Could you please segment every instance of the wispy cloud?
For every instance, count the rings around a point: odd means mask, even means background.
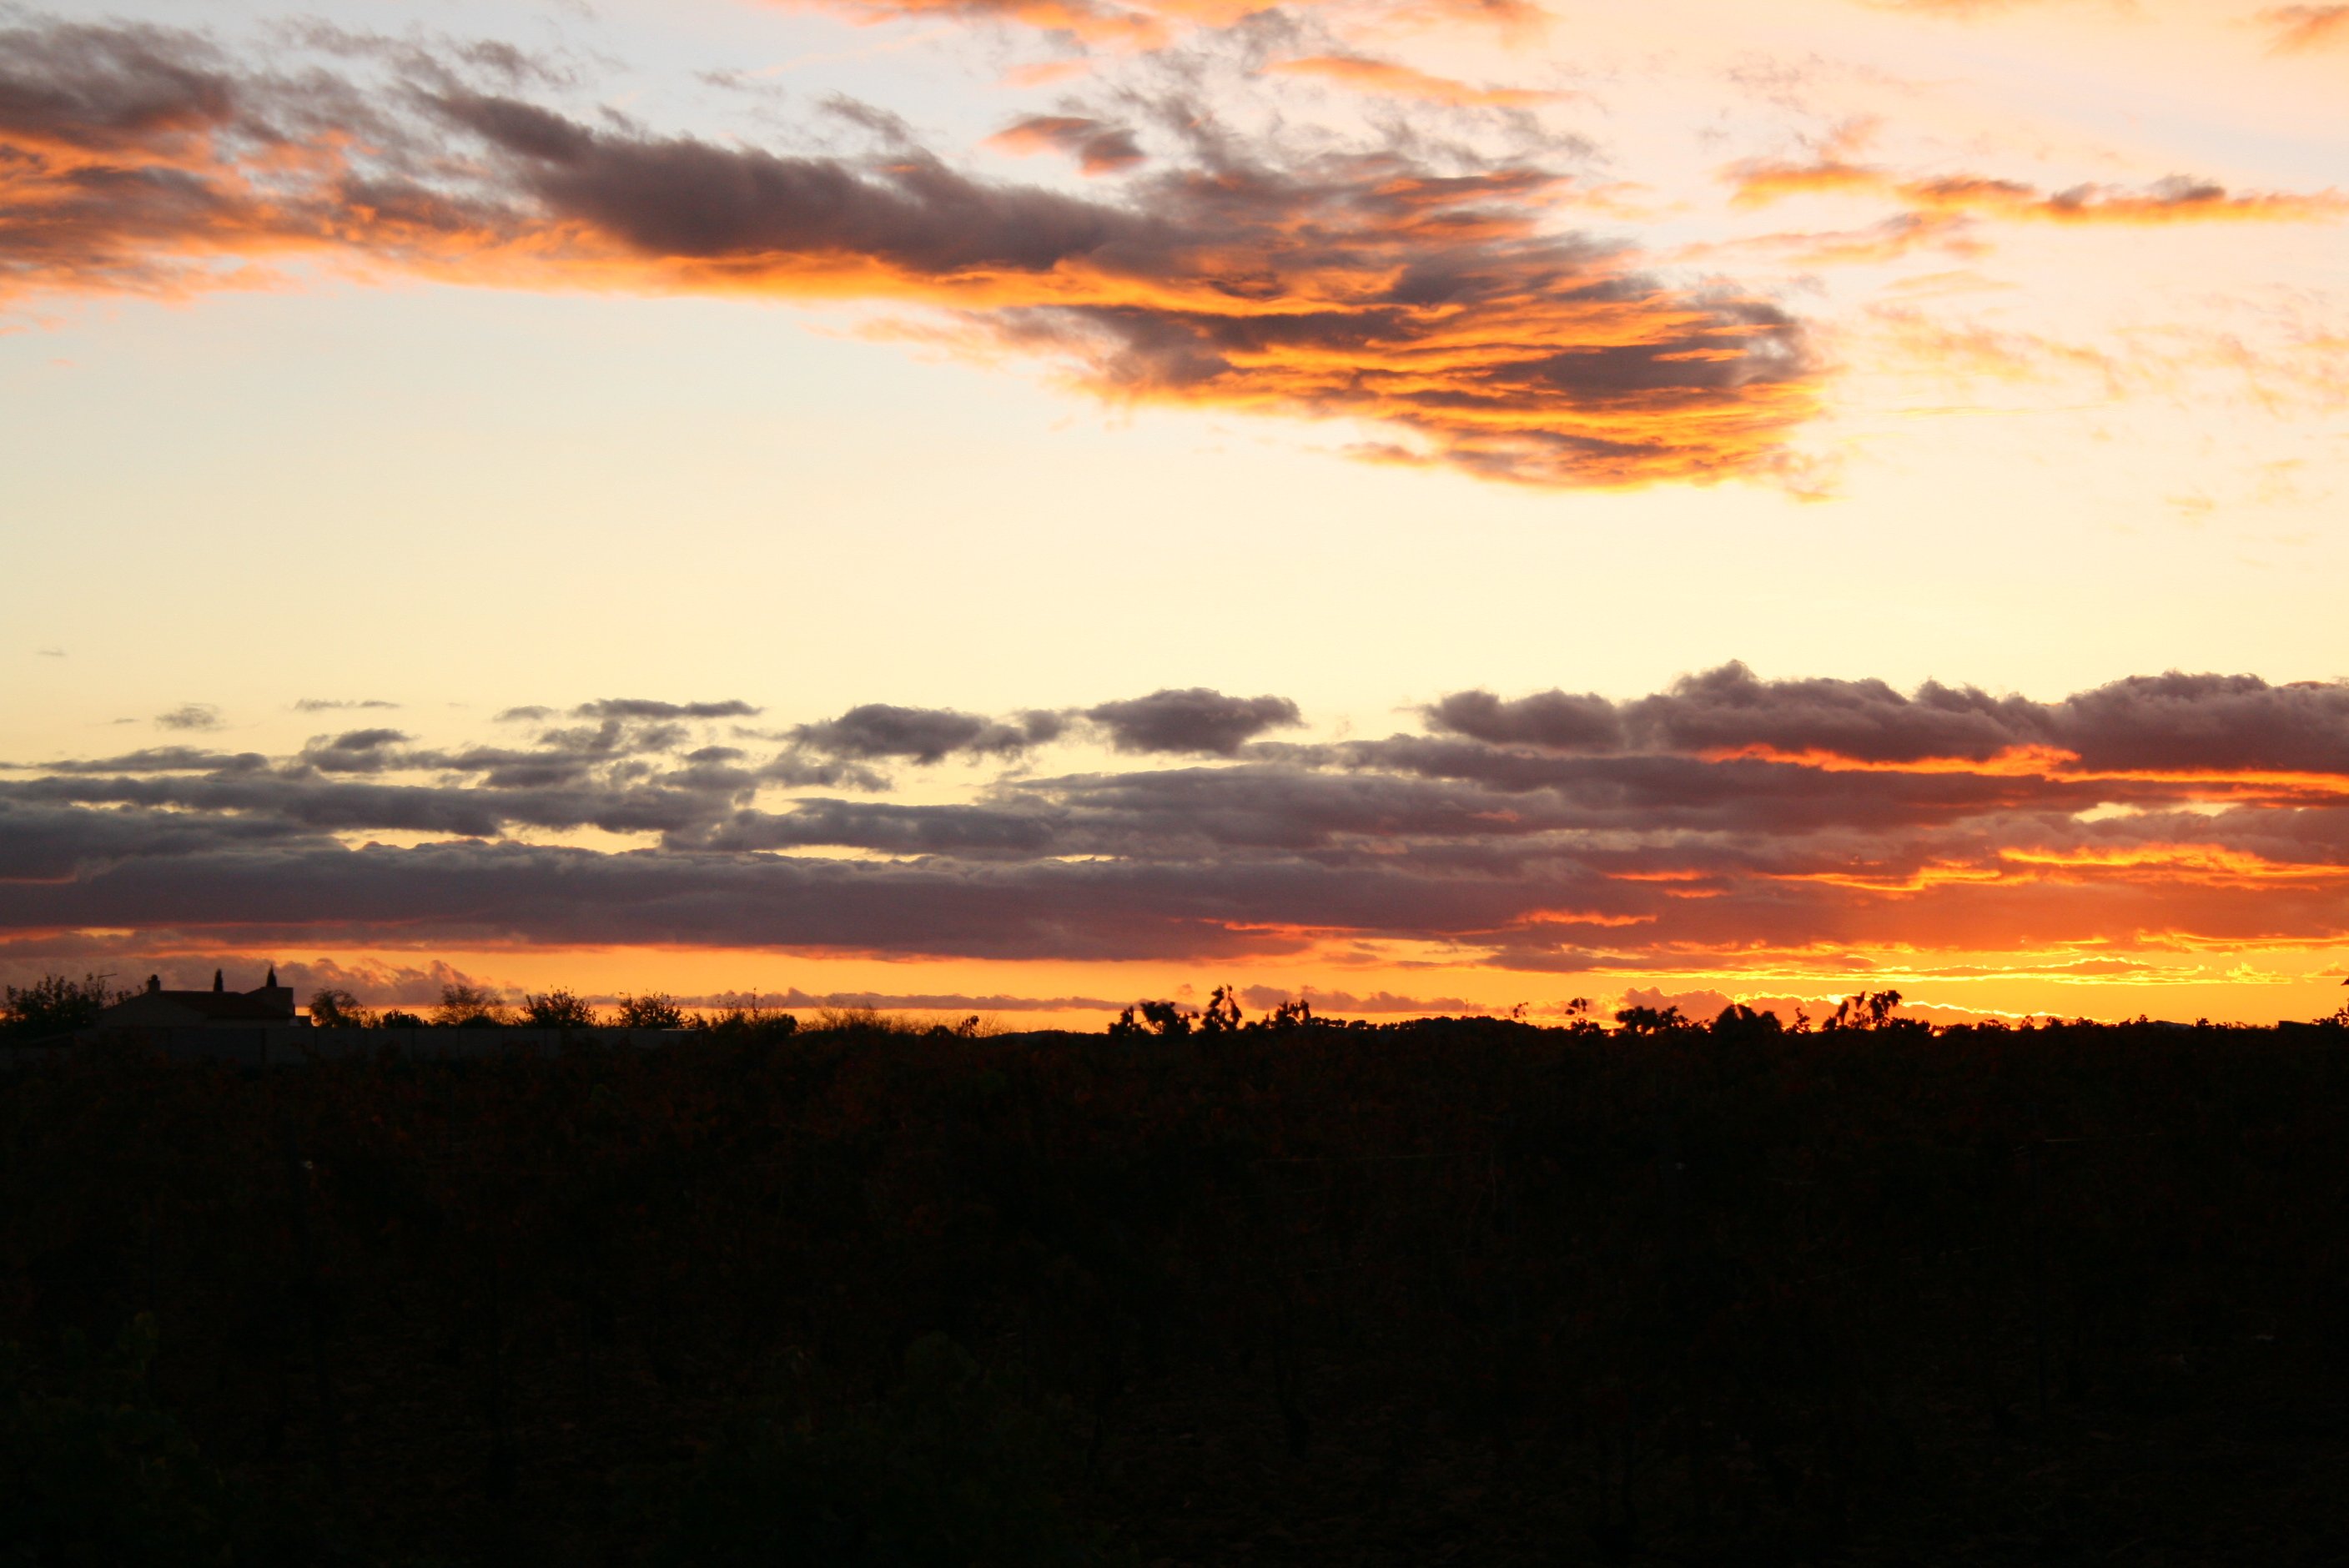
[[[2085,183],[2051,192],[2024,181],[1971,174],[1906,179],[1883,169],[1831,158],[1807,162],[1753,160],[1734,164],[1723,172],[1738,206],[1758,206],[1805,194],[1858,194],[1890,198],[1917,212],[2074,224],[2109,223],[2142,225],[2189,222],[2327,222],[2349,216],[2349,198],[2333,190],[2313,192],[2238,192],[2214,182],[2175,174],[2137,189]]]
[[[223,722],[219,709],[212,705],[191,703],[155,716],[153,722],[160,727],[181,731],[209,730],[221,727]]]
[[[1406,65],[1356,54],[1320,54],[1269,61],[1263,68],[1267,74],[1313,78],[1362,90],[1412,99],[1465,108],[1530,108],[1557,100],[1558,93],[1529,88],[1481,87],[1433,74]]]

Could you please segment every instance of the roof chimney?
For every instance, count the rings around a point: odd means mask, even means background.
[[[224,977],[222,970],[216,969],[212,989],[216,993],[224,992]]]
[[[147,991],[150,993],[160,992],[161,988],[160,975],[150,975],[146,986]]]
[[[278,988],[278,979],[273,964],[268,970],[265,986],[272,989]]]

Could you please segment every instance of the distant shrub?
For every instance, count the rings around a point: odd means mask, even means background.
[[[918,1035],[927,1032],[927,1026],[916,1018],[871,1007],[824,1007],[818,1010],[812,1026],[818,1031],[902,1035]]]
[[[693,1028],[718,1039],[762,1044],[787,1037],[798,1031],[798,1018],[787,1012],[763,1010],[754,1004],[735,1006],[722,1012],[705,1015],[693,1021]]]

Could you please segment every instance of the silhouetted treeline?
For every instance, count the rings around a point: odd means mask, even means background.
[[[1543,1029],[1499,1019],[1340,1029],[1309,1023],[1083,1036],[914,1037],[880,1030],[692,1032],[670,1047],[467,1062],[345,1061],[251,1075],[97,1046],[0,1083],[0,1562],[831,1563],[2014,1563],[2127,1561],[2331,1563],[2349,1546],[2349,1030],[2152,1026],[1899,1029],[1862,1002],[1838,1027],[1796,1033],[1735,1013],[1705,1027]]]

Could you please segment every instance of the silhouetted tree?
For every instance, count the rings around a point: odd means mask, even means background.
[[[1784,1025],[1775,1013],[1733,1003],[1723,1010],[1713,1022],[1710,1029],[1713,1035],[1732,1037],[1777,1035],[1784,1032]]]
[[[130,995],[109,989],[109,975],[90,974],[78,982],[61,975],[46,975],[28,987],[5,986],[4,1005],[0,1005],[0,1032],[24,1038],[62,1034],[92,1024],[106,1006]]]
[[[1635,1035],[1659,1034],[1689,1026],[1691,1021],[1684,1017],[1675,1005],[1660,1009],[1643,1006],[1632,1006],[1617,1011],[1612,1016],[1621,1032]]]
[[[436,1026],[495,1026],[508,1023],[509,1015],[502,999],[486,988],[465,983],[448,983],[441,987],[440,1000],[434,1012],[432,1021]]]
[[[1240,1027],[1241,1012],[1231,987],[1226,985],[1216,987],[1207,1006],[1197,1021],[1201,1033],[1216,1034],[1236,1032]]]
[[[385,1028],[417,1028],[426,1026],[426,1020],[415,1013],[393,1008],[383,1013],[378,1022],[378,1026]]]
[[[1565,1027],[1568,1033],[1578,1036],[1598,1035],[1605,1032],[1601,1025],[1593,1016],[1594,1003],[1587,995],[1570,998],[1564,1006]]]
[[[1820,1026],[1823,1031],[1848,1030],[1920,1032],[1930,1031],[1930,1026],[1921,1020],[1899,1018],[1892,1016],[1902,1000],[1900,992],[1889,989],[1881,992],[1855,995],[1839,1002],[1835,1013]]]
[[[315,992],[309,1001],[308,1009],[313,1024],[322,1028],[370,1027],[376,1021],[374,1016],[361,1006],[355,995],[347,990],[335,987],[325,987]]]
[[[1278,1003],[1268,1016],[1248,1026],[1252,1028],[1277,1030],[1313,1027],[1315,1022],[1309,1001],[1300,998]]]
[[[1193,1016],[1177,1003],[1165,1000],[1146,1000],[1138,1005],[1142,1018],[1154,1034],[1167,1037],[1180,1037],[1192,1033]]]
[[[557,987],[542,994],[525,994],[522,1006],[523,1022],[529,1026],[563,1029],[594,1027],[598,1022],[595,1007],[567,989]]]
[[[687,1020],[683,1010],[674,997],[666,993],[655,992],[636,995],[623,995],[617,1001],[618,1022],[625,1027],[649,1029],[675,1029],[686,1026]]]

